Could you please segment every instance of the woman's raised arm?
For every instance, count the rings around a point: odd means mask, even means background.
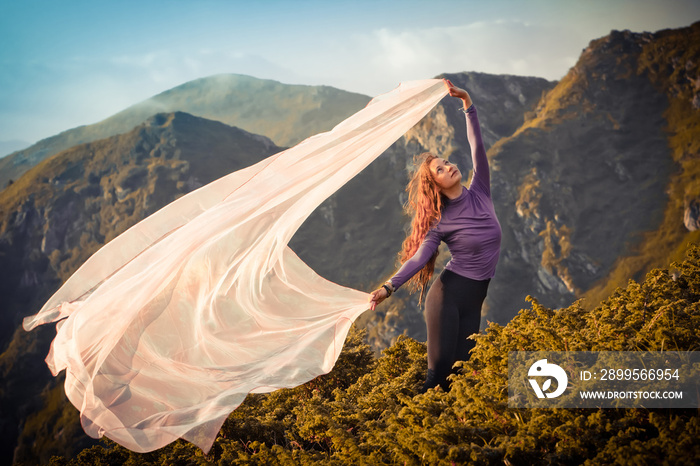
[[[467,137],[470,146],[474,171],[474,175],[472,181],[472,186],[479,186],[486,194],[490,196],[490,175],[487,156],[482,137],[476,108],[473,104],[471,97],[466,90],[454,86],[449,80],[445,80],[448,89],[451,96],[459,98],[463,101],[463,110],[466,115]]]

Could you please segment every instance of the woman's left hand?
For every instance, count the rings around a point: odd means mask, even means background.
[[[472,105],[472,101],[467,91],[463,89],[456,87],[449,79],[444,79],[446,85],[448,89],[450,96],[459,98],[463,100],[465,109]]]

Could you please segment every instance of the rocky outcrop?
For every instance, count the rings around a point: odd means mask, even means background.
[[[493,171],[492,190],[504,233],[501,260],[486,301],[483,319],[505,323],[524,305],[527,294],[534,294],[545,306],[562,307],[585,295],[595,285],[607,282],[622,286],[630,278],[639,278],[654,262],[649,258],[632,265],[618,266],[618,260],[638,248],[644,234],[665,226],[659,240],[662,251],[684,242],[681,221],[670,207],[685,199],[685,222],[688,229],[695,228],[697,207],[690,199],[700,199],[697,177],[698,139],[691,136],[700,124],[699,113],[692,110],[692,101],[697,92],[699,23],[681,30],[641,33],[618,31],[590,43],[569,73],[559,83],[547,85],[535,78],[501,77],[487,79],[477,73],[445,76],[470,91],[477,105]],[[467,172],[470,168],[462,115],[457,110],[459,103],[447,99],[405,137],[406,154],[427,150],[447,156]],[[627,274],[609,279],[616,267],[627,267]],[[669,259],[665,256],[657,261],[660,266]],[[665,237],[672,230],[675,237]]]
[[[700,202],[697,200],[693,200],[688,202],[685,208],[684,213],[684,224],[688,231],[695,231],[700,229]]]
[[[674,163],[668,143],[664,113],[668,107],[667,97],[642,73],[637,73],[644,45],[653,40],[653,35],[614,31],[610,36],[593,42],[583,53],[579,61],[553,90],[544,96],[535,110],[512,137],[499,141],[489,154],[496,169],[493,178],[494,197],[504,231],[503,254],[499,269],[505,277],[494,279],[493,288],[508,286],[509,292],[493,298],[494,321],[506,322],[527,294],[534,294],[545,306],[558,307],[568,305],[610,272],[618,258],[624,255],[639,238],[640,233],[658,228],[668,202],[667,189]]]

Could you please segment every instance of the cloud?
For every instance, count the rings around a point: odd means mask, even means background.
[[[447,72],[477,71],[496,74],[508,74],[538,76],[553,80],[559,80],[576,61],[571,52],[583,48],[591,38],[583,40],[577,34],[555,26],[545,26],[526,21],[502,20],[482,21],[457,26],[404,29],[379,28],[363,35],[355,35],[339,52],[345,58],[340,64],[346,77],[344,85],[364,89],[371,94],[388,91],[401,81],[431,77]]]
[[[397,70],[418,66],[435,66],[442,61],[439,53],[433,48],[440,40],[439,35],[445,35],[440,31],[433,30],[393,32],[387,29],[379,29],[373,33],[370,40],[372,44],[370,49],[374,52],[371,62],[375,65]]]
[[[565,74],[558,59],[562,53],[571,51],[569,47],[562,44],[570,41],[565,32],[548,27],[536,27],[529,23],[510,20],[498,20],[490,22],[480,22],[460,26],[399,32],[391,34],[411,48],[414,54],[412,63],[406,63],[412,67],[438,67],[445,71],[456,71],[477,70],[485,72],[509,74],[527,74],[552,78],[558,78]],[[381,55],[390,52],[387,48],[376,52]],[[378,37],[385,37],[388,31],[374,34]],[[374,61],[381,61],[381,57],[376,57]]]

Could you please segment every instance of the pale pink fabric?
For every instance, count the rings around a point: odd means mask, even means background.
[[[92,437],[106,436],[137,453],[155,450],[181,437],[208,451],[227,415],[243,401],[247,393],[260,393],[299,385],[332,370],[352,321],[368,308],[368,294],[334,284],[318,276],[286,246],[294,233],[316,207],[364,168],[431,110],[447,92],[442,80],[408,82],[389,93],[373,99],[367,107],[326,133],[309,138],[296,146],[215,181],[179,199],[126,231],[98,251],[58,290],[37,315],[25,318],[24,329],[56,321],[58,332],[46,361],[54,375],[66,369],[65,391],[69,400],[80,410],[83,428]]]

